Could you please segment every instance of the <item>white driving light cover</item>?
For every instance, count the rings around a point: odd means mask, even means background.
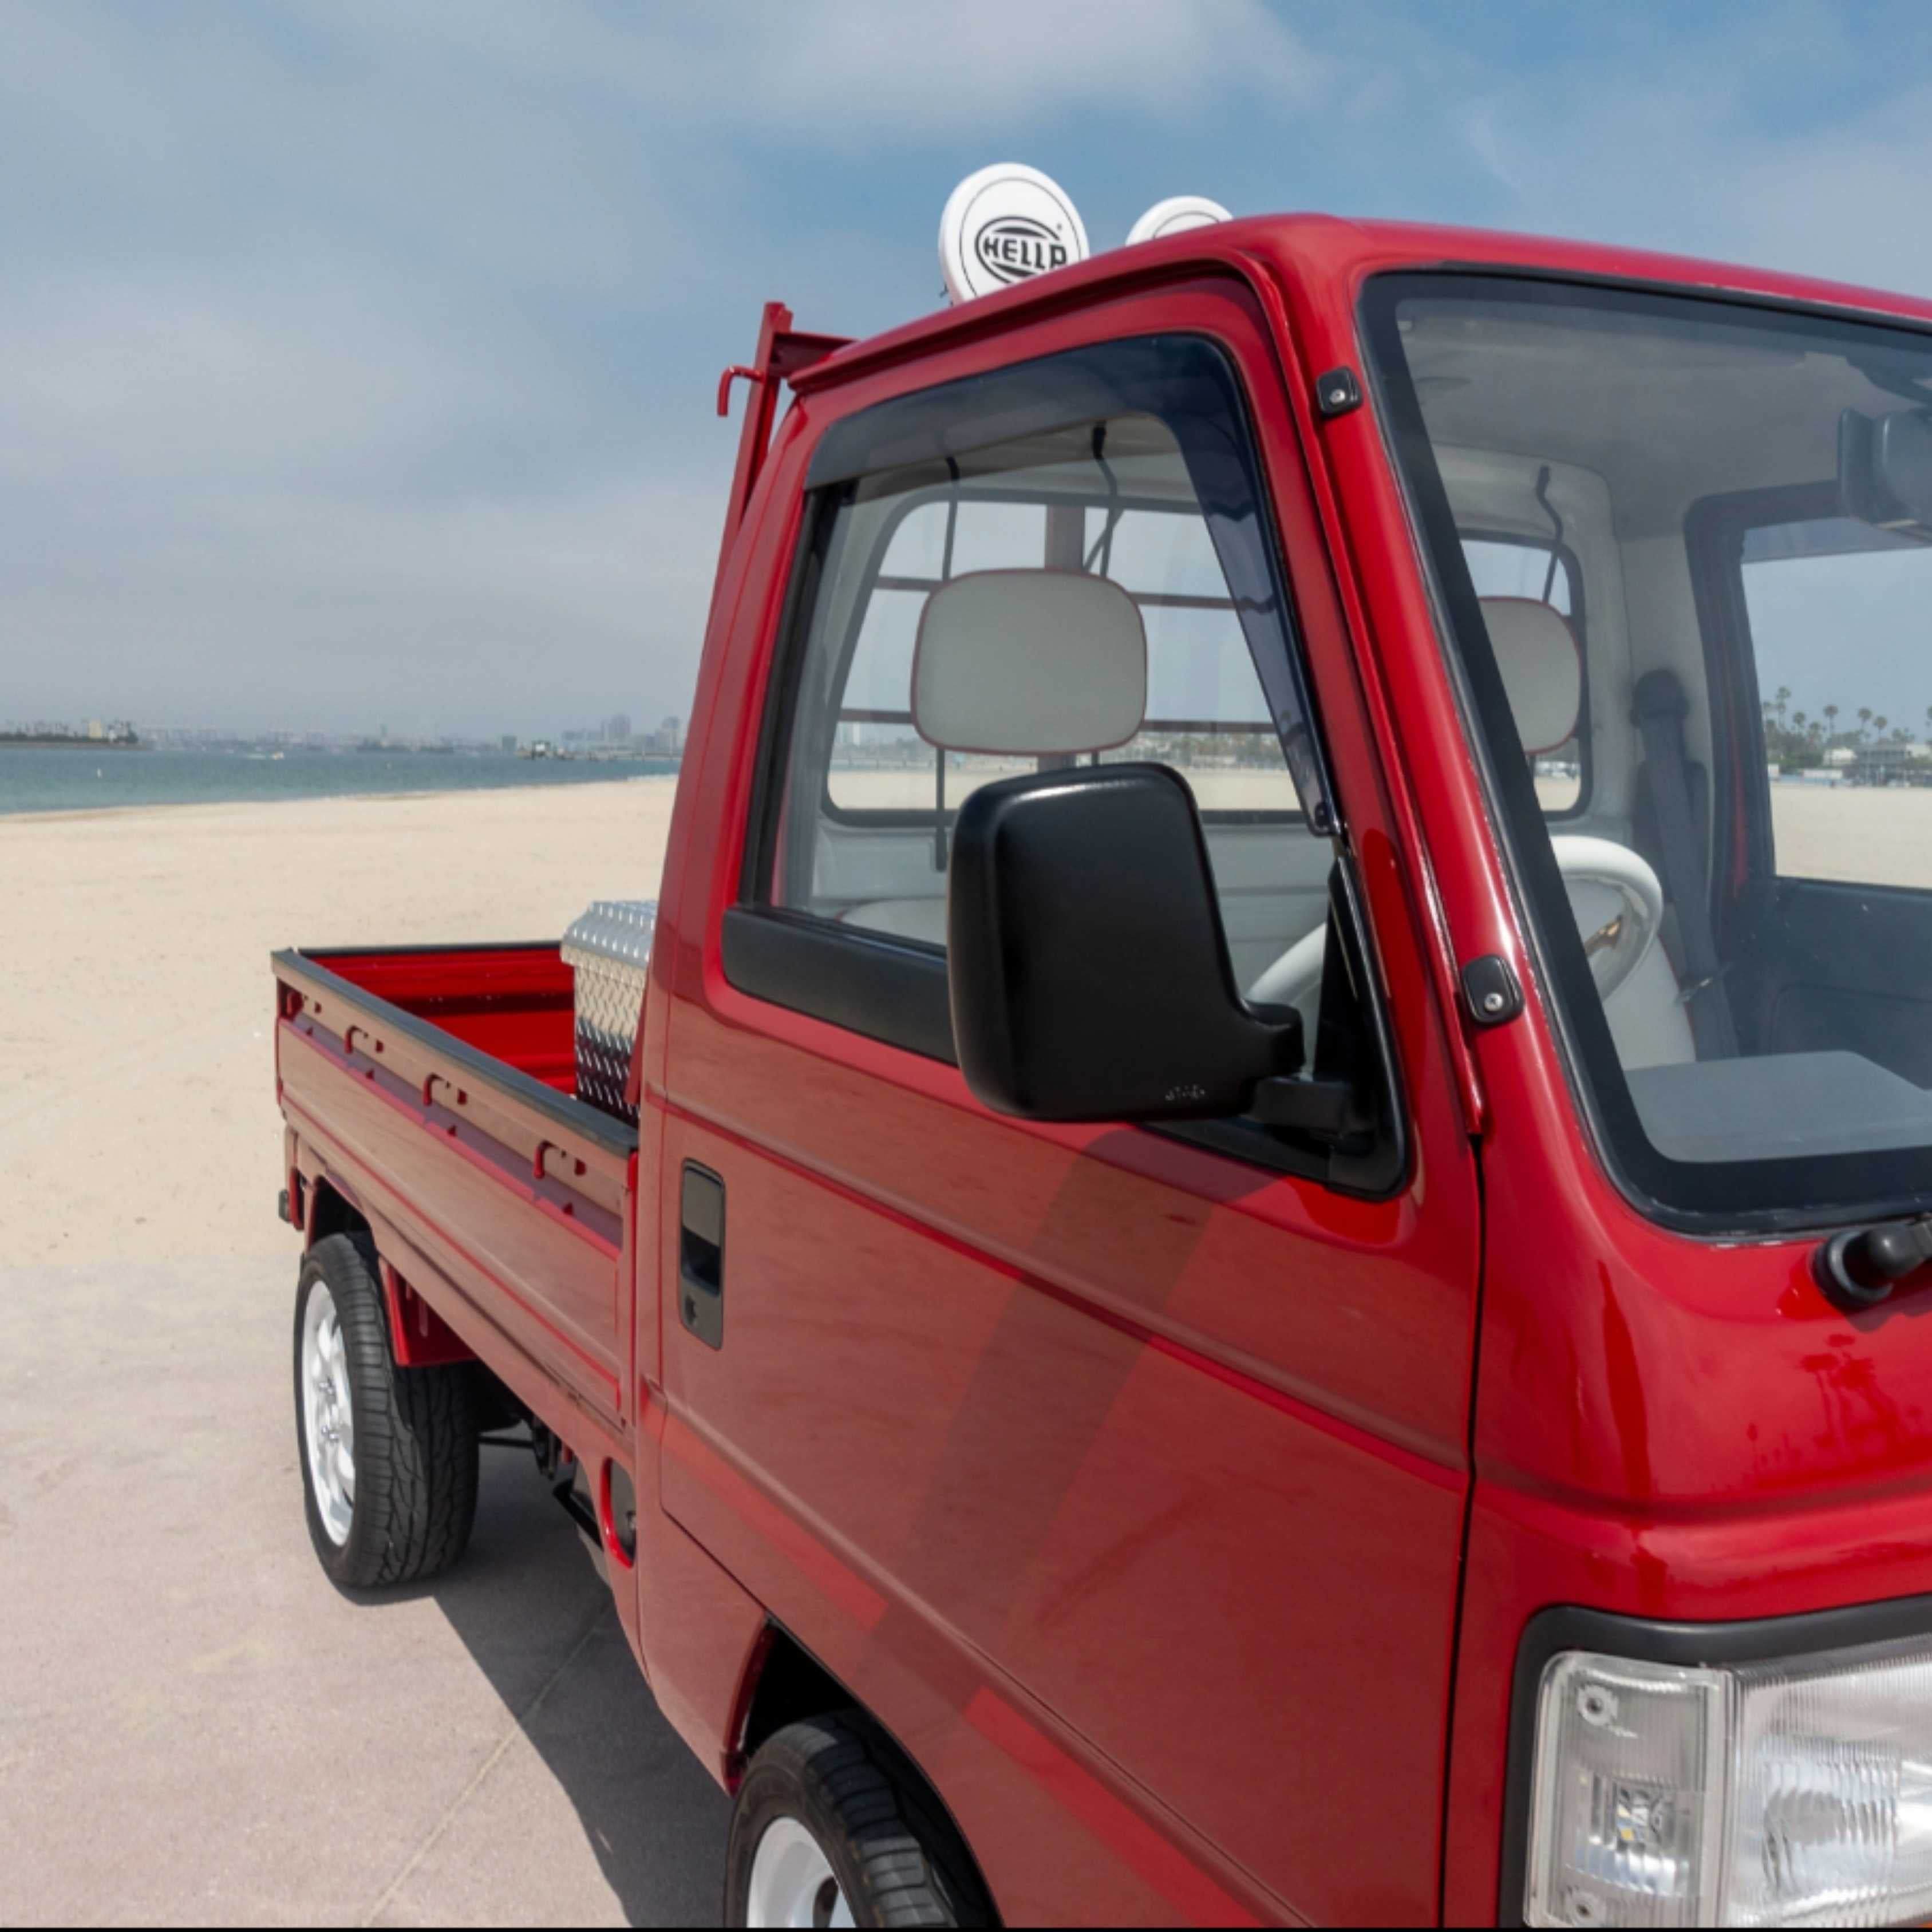
[[[946,290],[952,304],[962,303],[1088,257],[1089,244],[1084,225],[1071,198],[1048,175],[1023,164],[1008,163],[981,169],[958,183],[945,204],[940,229],[939,252]]]
[[[1914,1640],[1808,1656],[1711,1668],[1655,1664],[1575,1651],[1560,1653],[1544,1669],[1538,1698],[1525,1916],[1530,1924],[1589,1927],[1883,1925],[1932,1913],[1932,1640]]]
[[[1126,238],[1128,246],[1233,220],[1226,207],[1204,196],[1184,195],[1164,199],[1144,212],[1133,224]]]

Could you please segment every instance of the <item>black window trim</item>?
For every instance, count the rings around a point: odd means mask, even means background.
[[[766,894],[778,842],[786,742],[805,659],[808,613],[822,572],[837,508],[871,468],[898,467],[932,452],[918,448],[853,470],[852,452],[874,447],[864,428],[868,419],[916,403],[917,433],[940,436],[963,390],[1055,364],[1147,344],[1180,340],[1213,356],[1247,435],[1261,542],[1286,648],[1274,692],[1262,664],[1256,670],[1284,741],[1292,730],[1299,736],[1316,790],[1315,811],[1294,817],[1336,853],[1332,890],[1347,911],[1340,928],[1361,999],[1381,1121],[1367,1149],[1326,1142],[1246,1119],[1150,1124],[1143,1128],[1272,1172],[1314,1180],[1342,1193],[1378,1200],[1399,1192],[1409,1176],[1410,1146],[1397,1056],[1363,899],[1339,814],[1300,650],[1300,627],[1238,364],[1210,335],[1160,332],[1118,338],[886,400],[832,424],[808,468],[803,517],[786,591],[758,728],[758,753],[736,902],[724,914],[720,946],[726,979],[741,992],[945,1064],[955,1064],[944,949],[851,928],[770,903]],[[1058,426],[1126,412],[1103,403],[1097,414],[1062,412]],[[1007,427],[969,446],[983,448],[1022,432]]]
[[[742,992],[932,1060],[956,1066],[945,951],[918,941],[854,928],[788,909],[742,902],[725,909],[720,934],[725,977]]]
[[[741,902],[752,891],[763,892],[774,870],[781,824],[778,796],[785,745],[805,658],[800,636],[802,616],[812,606],[822,572],[841,492],[807,492],[775,638],[760,718],[751,795],[736,891]]]
[[[1852,311],[1818,313],[1768,302],[1736,304],[1724,293],[1610,284],[1598,278],[1516,273],[1491,266],[1481,270],[1402,268],[1370,276],[1363,284],[1358,316],[1385,448],[1415,525],[1444,655],[1465,716],[1465,740],[1480,776],[1522,915],[1521,928],[1540,975],[1559,996],[1550,1003],[1568,1083],[1606,1173],[1634,1207],[1657,1223],[1682,1233],[1718,1239],[1820,1231],[1852,1222],[1932,1211],[1932,1149],[1705,1163],[1675,1162],[1658,1150],[1641,1126],[1578,935],[1526,760],[1496,759],[1490,748],[1514,740],[1516,730],[1400,340],[1396,310],[1405,296],[1455,295],[1553,305],[1588,301],[1676,314],[1694,302],[1718,311],[1750,305],[1763,325],[1842,340],[1846,331],[1892,327],[1894,320]],[[1722,823],[1717,785],[1712,784],[1714,833]]]

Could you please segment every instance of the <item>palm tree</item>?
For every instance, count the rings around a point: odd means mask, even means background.
[[[1834,704],[1827,704],[1822,709],[1828,734],[1835,734],[1835,720],[1839,713],[1839,706]],[[1932,716],[1932,708],[1928,708],[1928,715]]]
[[[1883,714],[1878,714],[1873,720],[1874,728],[1882,735],[1887,729],[1888,725],[1888,720]]]
[[[1781,727],[1786,710],[1792,695],[1790,687],[1780,686],[1774,694],[1774,710]]]
[[[1860,707],[1856,714],[1859,722],[1858,738],[1862,742],[1873,715],[1869,707]]]

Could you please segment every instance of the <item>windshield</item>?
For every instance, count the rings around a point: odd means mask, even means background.
[[[1698,1223],[1799,1225],[1932,1203],[1932,335],[1720,302],[1495,277],[1412,274],[1372,282],[1365,313],[1381,392],[1580,1086],[1612,1166],[1640,1198]]]

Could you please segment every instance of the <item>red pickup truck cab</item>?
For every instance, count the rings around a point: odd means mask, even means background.
[[[1884,1923],[1932,1913],[1932,763],[1913,740],[1932,705],[1932,305],[1763,273],[1520,238],[1288,217],[1240,220],[1093,259],[862,343],[803,335],[766,310],[662,878],[626,1108],[578,1094],[571,972],[556,946],[278,954],[276,1052],[292,1222],[304,1234],[295,1375],[311,1535],[339,1582],[406,1581],[454,1558],[474,1511],[478,1430],[517,1416],[603,1561],[624,1627],[663,1712],[736,1799],[724,1906],[734,1923],[1433,1922],[1612,1924]]]

